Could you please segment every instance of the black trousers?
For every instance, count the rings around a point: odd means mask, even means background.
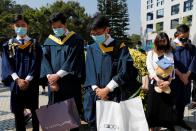
[[[178,122],[179,122],[183,120],[184,116],[184,114],[185,106],[180,105],[176,105],[177,121]]]
[[[70,131],[79,131],[79,128],[73,128],[75,129],[71,129]]]
[[[26,131],[25,123],[24,116],[24,109],[19,110],[21,111],[14,112],[15,118],[15,123],[16,131]],[[39,131],[39,122],[37,118],[35,110],[31,110],[32,116],[32,123],[33,131]]]

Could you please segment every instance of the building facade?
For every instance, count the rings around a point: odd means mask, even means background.
[[[176,27],[180,24],[184,23],[189,25],[190,27],[190,38],[195,46],[196,44],[196,0],[141,0],[141,37],[142,35],[144,45],[147,50],[152,46],[152,43],[156,36],[157,32],[162,31],[167,33],[171,39],[174,37],[174,33],[176,32]]]

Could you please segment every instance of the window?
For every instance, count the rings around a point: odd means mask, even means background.
[[[153,4],[149,4],[151,5],[147,5],[147,9],[149,9],[153,8]]]
[[[192,15],[187,16],[183,17],[183,19],[182,23],[186,24],[190,26],[192,25]]]
[[[153,24],[148,24],[146,27],[146,33],[152,32],[153,30]]]
[[[180,4],[175,4],[177,5],[173,5],[171,8],[171,15],[174,15],[179,13],[180,8]]]
[[[156,31],[158,32],[163,30],[163,22],[158,22],[160,23],[156,23]]]
[[[184,12],[186,12],[192,10],[193,6],[193,0],[188,0],[184,2]]]
[[[147,15],[147,21],[153,20],[153,12],[148,12]]]
[[[175,19],[171,20],[171,27],[169,28],[174,29],[179,25],[179,19]]]
[[[161,10],[157,10],[157,19],[160,18],[164,17],[164,9],[159,9]]]
[[[157,7],[162,6],[164,4],[164,0],[157,0]]]
[[[149,9],[153,8],[153,0],[147,0],[147,9]]]

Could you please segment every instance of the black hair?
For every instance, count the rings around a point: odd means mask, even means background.
[[[189,26],[185,25],[187,24],[181,24],[183,25],[179,25],[177,28],[177,32],[180,33],[185,33],[189,32],[190,29]]]
[[[89,26],[89,30],[99,29],[109,27],[109,19],[105,16],[99,14],[95,15],[92,19],[93,20],[91,24]]]
[[[67,20],[67,19],[63,13],[60,12],[52,14],[49,20],[49,21],[51,24],[55,22],[59,21],[63,24],[65,24]]]
[[[174,38],[177,38],[179,34],[177,31],[174,33]]]
[[[18,21],[22,20],[26,22],[28,25],[29,23],[29,21],[26,16],[19,14],[17,15],[15,15],[13,20],[12,23],[14,24]]]
[[[165,32],[161,32],[159,33],[158,33],[154,41],[154,46],[156,51],[164,50],[162,51],[167,52],[171,51],[171,44],[168,36]],[[165,46],[160,45],[160,41],[163,40],[165,40],[167,43],[167,45]]]

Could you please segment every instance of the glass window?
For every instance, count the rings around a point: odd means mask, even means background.
[[[184,12],[186,12],[192,10],[193,6],[193,0],[188,0],[184,2]]]
[[[153,12],[148,12],[147,15],[147,21],[153,20]]]
[[[157,0],[157,7],[160,6],[162,6],[164,4],[164,0]]]
[[[179,25],[179,19],[175,19],[171,20],[171,27],[169,28],[174,29]]]
[[[153,0],[147,0],[147,9],[153,8]]]
[[[146,32],[148,33],[153,31],[153,24],[148,24],[146,27]]]
[[[179,13],[180,9],[180,4],[175,4],[177,5],[173,5],[171,8],[171,15],[174,15]]]
[[[159,18],[163,18],[164,16],[164,9],[159,9],[161,10],[157,10],[157,20]]]
[[[163,30],[163,24],[165,23],[162,22],[158,22],[160,23],[156,23],[156,31],[158,32]]]

